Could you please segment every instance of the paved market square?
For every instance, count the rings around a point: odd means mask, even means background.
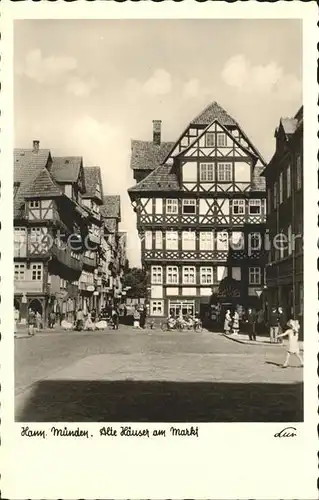
[[[284,346],[242,344],[205,330],[201,333],[152,330],[135,331],[129,326],[121,325],[119,331],[91,332],[42,332],[31,338],[20,334],[15,341],[15,413],[17,421],[34,422],[58,421],[81,422],[187,422],[293,422],[303,420],[303,370],[297,366],[297,361],[293,360],[294,366],[285,369],[281,367],[285,354]]]

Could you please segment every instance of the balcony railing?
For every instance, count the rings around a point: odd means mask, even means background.
[[[229,259],[233,260],[256,259],[262,258],[265,255],[260,251],[251,251],[251,255],[248,255],[247,251],[243,250],[203,250],[145,250],[143,257],[148,260],[177,260],[200,261],[226,261]]]
[[[14,289],[15,293],[43,293],[43,281],[41,280],[15,280],[14,283]]]
[[[149,225],[153,224],[175,226],[173,225],[191,226],[211,224],[216,225],[220,224],[227,225],[232,225],[257,224],[266,223],[266,214],[249,214],[243,215],[231,214],[233,215],[218,213],[216,214],[200,214],[188,215],[184,214],[180,215],[174,214],[140,214],[138,217],[138,225]]]

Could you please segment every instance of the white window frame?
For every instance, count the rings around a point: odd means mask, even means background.
[[[243,199],[233,199],[232,202],[232,213],[235,215],[245,215],[245,200]],[[237,207],[238,212],[235,211],[235,207]]]
[[[167,266],[166,271],[166,283],[169,284],[178,284],[179,282],[179,271],[178,266]]]
[[[200,231],[199,236],[199,249],[202,250],[206,250],[211,251],[209,250],[214,250],[214,235],[213,231]]]
[[[193,230],[190,230],[186,231],[182,231],[182,249],[185,250],[195,250],[196,248],[196,232]]]
[[[40,200],[30,200],[29,203],[29,208],[40,208]]]
[[[261,246],[261,233],[259,232],[251,232],[253,233],[249,233],[249,237],[250,247],[251,250],[260,250]]]
[[[146,230],[144,234],[145,242],[145,250],[152,250],[153,246],[153,242],[152,231],[150,230]]]
[[[184,198],[182,202],[182,214],[185,215],[195,215],[196,213],[196,199],[192,199]],[[185,207],[194,207],[194,212],[185,212]]]
[[[163,267],[161,266],[160,266],[155,265],[151,266],[151,284],[163,284]]]
[[[14,266],[14,280],[19,281],[24,281],[26,276],[26,264],[24,263],[15,263]]]
[[[228,251],[229,249],[229,236],[228,232],[224,231],[217,231],[216,234],[216,249],[222,251]],[[224,248],[220,248],[221,245]],[[224,240],[225,238],[225,241],[222,241],[222,239]],[[220,244],[223,243],[223,245]]]
[[[213,284],[214,280],[213,271],[213,267],[201,267],[200,270],[200,283],[203,285],[209,285]]]
[[[261,285],[261,267],[249,267],[249,285]]]
[[[31,264],[31,280],[34,281],[42,281],[43,279],[43,264],[41,263],[35,263]]]
[[[287,198],[290,198],[291,194],[291,165],[289,164],[286,171],[286,176],[287,194]]]
[[[163,232],[160,230],[156,230],[155,233],[155,249],[160,250],[158,249],[163,249]]]
[[[218,182],[232,182],[233,180],[232,167],[232,163],[228,162],[218,162],[217,165],[217,176]]]
[[[214,182],[215,180],[215,163],[211,162],[206,162],[208,163],[200,163],[200,181],[203,182]]]
[[[217,132],[217,139],[216,141],[217,147],[225,147],[227,144],[226,134],[223,132]]]
[[[173,198],[167,198],[166,201],[165,205],[166,207],[166,214],[178,214],[178,200]]]
[[[166,250],[178,250],[178,231],[172,230],[167,230],[166,233],[165,237],[166,239]]]
[[[261,199],[249,199],[249,215],[261,215]],[[259,212],[257,213],[253,212],[252,214],[251,210],[251,207],[259,207]]]
[[[183,266],[183,276],[182,281],[183,279],[183,284],[196,284],[196,271],[195,266]]]
[[[164,301],[162,300],[150,300],[150,314],[153,316],[163,316],[164,314]]]
[[[283,203],[284,196],[283,193],[283,172],[281,172],[279,176],[279,204]]]
[[[205,146],[208,147],[215,147],[215,132],[206,132],[205,137]]]

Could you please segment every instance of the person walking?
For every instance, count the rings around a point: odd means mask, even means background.
[[[79,308],[76,315],[76,329],[77,331],[81,331],[83,329],[84,323],[84,316],[83,312],[81,308]]]
[[[133,314],[133,328],[137,328],[140,329],[140,313],[137,307],[136,307]]]
[[[231,328],[231,324],[232,320],[231,317],[231,313],[229,309],[226,312],[225,318],[224,321],[224,334],[227,335],[230,333]]]
[[[146,318],[147,312],[145,304],[142,309],[140,315],[140,319],[139,323],[141,328],[144,329],[145,327],[146,322]]]
[[[274,343],[278,341],[277,340],[279,332],[279,319],[278,312],[276,307],[272,307],[269,320],[270,334],[270,343]]]
[[[299,343],[299,332],[300,326],[298,320],[292,320],[292,319],[287,322],[288,329],[282,333],[276,336],[280,338],[284,337],[288,337],[288,342],[286,358],[284,363],[282,367],[287,369],[289,362],[291,354],[296,356],[300,362],[300,366],[303,367],[303,360],[300,354]]]
[[[114,305],[112,312],[113,330],[118,330],[119,326],[119,311],[117,307],[115,306]]]
[[[232,326],[233,334],[238,334],[239,332],[239,315],[237,310],[236,309],[233,315],[232,322]]]
[[[34,336],[35,332],[34,334],[36,323],[36,315],[32,308],[29,309],[28,318],[28,335],[30,336]]]
[[[249,308],[248,311],[247,318],[248,326],[248,330],[249,340],[256,341],[256,319],[257,321],[256,313],[254,309]]]
[[[52,310],[49,315],[49,328],[52,329],[54,328],[55,322],[55,312]]]

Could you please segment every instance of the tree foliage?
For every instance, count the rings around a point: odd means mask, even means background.
[[[123,282],[123,287],[131,287],[131,289],[127,291],[127,297],[134,298],[139,298],[146,297],[146,274],[144,270],[139,268],[134,267],[127,270],[124,274],[122,284]]]

